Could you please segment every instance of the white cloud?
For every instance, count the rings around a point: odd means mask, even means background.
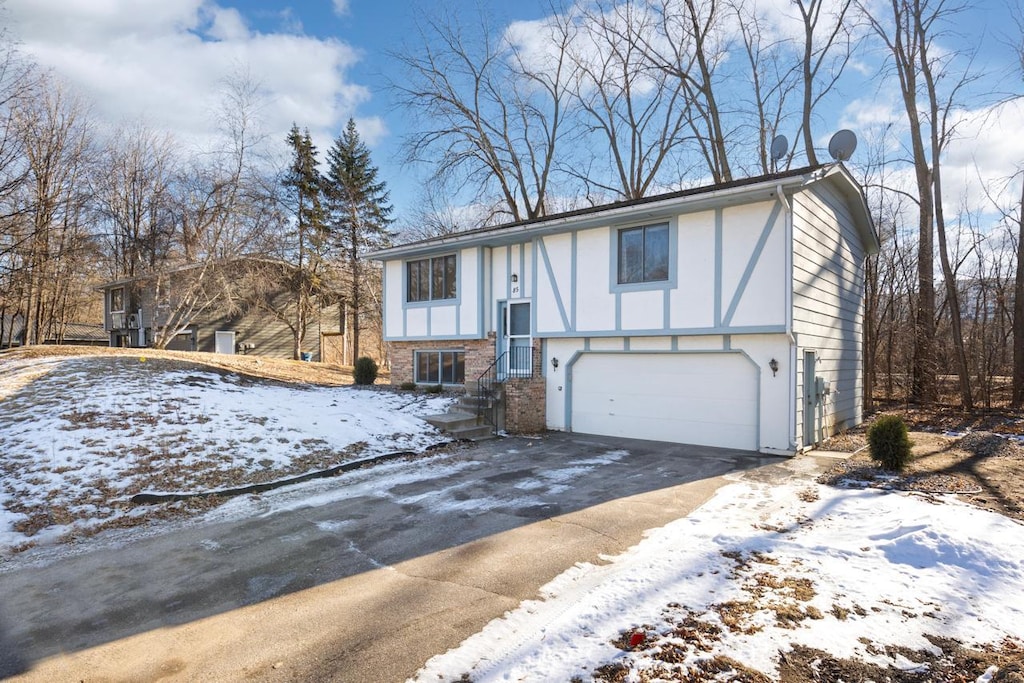
[[[349,12],[349,0],[332,0],[334,13],[339,16],[346,16]]]
[[[949,146],[943,169],[948,202],[965,202],[968,209],[992,211],[991,202],[986,194],[986,187],[1001,204],[1009,205],[1020,200],[1018,183],[1005,188],[1005,180],[1022,169],[1024,162],[1024,136],[1020,136],[1020,121],[1024,119],[1024,99],[1018,99],[978,110],[959,112],[958,137]],[[998,196],[1002,189],[1006,196]]]
[[[249,29],[244,19],[236,9],[213,8],[209,35],[214,38],[225,41],[244,40],[250,37]]]
[[[241,13],[211,0],[8,0],[5,4],[11,31],[20,42],[22,50],[83,93],[98,118],[115,126],[126,120],[144,119],[152,127],[171,132],[186,144],[206,145],[215,131],[214,117],[225,80],[243,70],[261,85],[265,97],[262,128],[276,141],[283,139],[292,122],[331,137],[370,95],[368,89],[347,79],[346,71],[359,60],[359,51],[337,39],[320,39],[292,32],[261,33],[252,30]]]

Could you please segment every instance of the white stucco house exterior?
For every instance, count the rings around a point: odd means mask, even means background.
[[[471,384],[499,358],[500,376],[520,387],[509,393],[509,431],[548,429],[679,442],[790,455],[862,420],[862,327],[865,259],[880,246],[861,188],[844,166],[837,163],[585,209],[420,241],[371,254],[384,265],[384,338],[391,343],[392,383]]]

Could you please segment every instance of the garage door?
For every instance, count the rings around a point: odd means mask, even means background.
[[[758,397],[757,370],[745,356],[736,353],[660,354],[628,353],[584,353],[574,364],[571,371],[571,429],[575,432],[628,437],[750,450],[758,449]]]

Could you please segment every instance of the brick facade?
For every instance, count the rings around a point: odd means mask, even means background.
[[[523,434],[544,432],[546,428],[546,383],[543,375],[541,345],[540,339],[533,339],[533,372],[531,378],[511,378],[505,384],[505,430],[511,434]]]
[[[409,342],[401,341],[390,342],[391,372],[391,384],[396,385],[415,381],[414,362],[414,351],[464,351],[465,378],[468,383],[474,381],[495,361],[495,334],[491,331],[486,339],[472,340],[455,340],[448,342],[444,340],[413,341]]]
[[[443,340],[406,342],[398,341],[390,343],[391,369],[391,384],[396,385],[414,381],[414,352],[419,351],[464,351],[466,383],[474,382],[495,361],[495,333],[491,331],[486,339],[474,340],[460,340],[447,343]],[[542,372],[541,340],[533,339],[533,378],[512,378],[505,382],[505,430],[512,434],[543,432],[546,428],[546,385]]]

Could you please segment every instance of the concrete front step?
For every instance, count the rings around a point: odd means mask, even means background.
[[[423,419],[428,423],[442,431],[450,433],[455,429],[467,427],[476,427],[478,423],[478,419],[475,413],[456,411],[446,413],[426,416]]]
[[[481,408],[488,409],[496,402],[495,399],[485,397],[464,395],[460,397],[452,407],[451,410],[458,412],[472,413],[476,414]]]
[[[494,437],[493,427],[487,424],[470,427],[461,427],[448,432],[454,439],[465,439],[475,441],[479,441],[489,439]]]
[[[457,439],[481,440],[493,437],[493,427],[488,424],[482,424],[475,413],[452,411],[452,412],[424,417],[423,419],[443,432]]]

